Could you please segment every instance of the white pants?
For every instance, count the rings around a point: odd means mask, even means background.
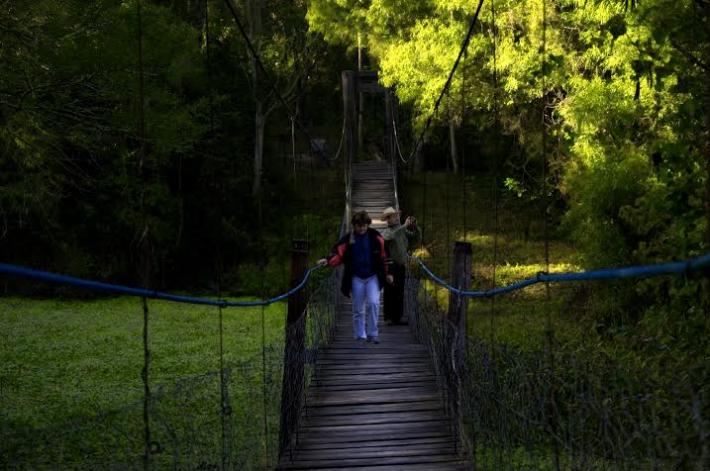
[[[380,292],[379,283],[376,274],[366,279],[353,276],[352,283],[353,328],[353,335],[355,339],[364,339],[368,337],[378,338],[378,332],[377,323],[379,314]]]

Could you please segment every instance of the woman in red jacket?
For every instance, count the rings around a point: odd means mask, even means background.
[[[344,295],[349,297],[352,292],[353,320],[353,336],[355,340],[379,343],[377,323],[379,312],[380,289],[385,282],[392,283],[392,277],[387,272],[386,257],[383,237],[376,231],[370,228],[371,220],[366,211],[354,213],[351,220],[353,231],[347,234],[340,239],[326,258],[319,260],[319,264],[335,267],[343,263],[345,268],[341,288]]]

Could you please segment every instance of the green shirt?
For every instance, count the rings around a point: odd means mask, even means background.
[[[409,245],[418,242],[421,236],[421,232],[418,227],[414,230],[410,230],[400,224],[393,225],[385,228],[380,232],[385,240],[385,245],[391,259],[396,263],[402,265],[406,264],[408,256],[407,250]]]

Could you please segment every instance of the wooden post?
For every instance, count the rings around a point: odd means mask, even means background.
[[[470,243],[464,242],[456,242],[454,246],[454,259],[452,268],[453,280],[453,286],[462,290],[468,290],[470,286],[472,247]],[[457,295],[451,291],[449,301],[448,319],[456,328],[458,332],[459,346],[464,347],[467,333],[467,312],[468,298]],[[465,348],[457,349],[465,352]]]
[[[346,70],[341,73],[344,105],[345,123],[345,148],[347,157],[346,162],[353,162],[356,156],[358,148],[357,135],[357,104],[356,100],[357,88],[357,73],[354,71]]]
[[[386,157],[390,162],[394,163],[395,154],[394,141],[394,130],[392,121],[393,119],[393,94],[389,89],[385,89],[384,93],[385,101],[385,149],[387,154]]]
[[[290,442],[291,437],[297,428],[304,384],[305,334],[305,311],[307,299],[304,289],[289,297],[285,336],[284,360],[279,438],[279,456],[283,455]],[[291,287],[296,286],[302,279],[308,267],[308,256],[309,246],[307,241],[295,239],[292,244],[291,277]]]
[[[354,71],[346,70],[341,73],[344,109],[345,145],[345,158],[343,158],[346,189],[346,219],[347,229],[349,230],[349,223],[351,216],[351,175],[350,175],[352,163],[356,157],[358,151],[357,134],[357,111],[356,103],[357,73]]]
[[[448,337],[452,353],[451,364],[453,365],[449,380],[451,397],[449,401],[454,422],[457,448],[462,426],[461,395],[461,387],[465,373],[467,337],[467,312],[468,298],[450,292],[449,302],[448,319],[450,323]],[[454,246],[454,258],[452,267],[453,281],[453,286],[462,290],[468,290],[470,286],[470,281],[472,250],[471,244],[466,242],[456,242]]]

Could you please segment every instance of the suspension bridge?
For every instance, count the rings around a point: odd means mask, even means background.
[[[144,298],[146,341],[150,324],[147,299],[212,306],[219,310],[221,346],[223,309],[261,306],[288,299],[288,316],[282,353],[264,350],[262,371],[249,364],[225,364],[220,346],[220,369],[176,384],[175,388],[154,390],[149,382],[150,354],[144,358],[144,399],[126,410],[142,409],[142,420],[128,421],[117,411],[24,435],[2,454],[3,466],[13,468],[41,466],[72,467],[235,469],[246,467],[289,469],[493,469],[538,466],[551,469],[662,469],[680,463],[702,467],[707,459],[701,395],[692,391],[659,391],[651,378],[629,380],[623,371],[608,365],[591,365],[572,355],[558,355],[550,348],[528,353],[469,337],[467,300],[493,297],[540,283],[580,281],[695,273],[710,264],[710,255],[680,262],[577,273],[539,274],[533,278],[486,291],[470,291],[471,244],[455,244],[451,282],[433,272],[422,260],[413,259],[421,274],[407,273],[405,304],[407,325],[381,325],[381,344],[356,344],[350,337],[351,303],[338,292],[340,272],[334,271],[316,286],[306,289],[316,268],[308,268],[308,245],[301,241],[294,242],[291,289],[278,297],[256,301],[240,302],[184,296],[69,277],[0,263],[1,274]],[[374,228],[383,228],[382,211],[387,206],[399,206],[396,143],[392,139],[388,160],[357,162],[355,94],[360,80],[372,80],[355,72],[343,73],[345,111],[345,207],[341,233],[347,232],[350,213],[365,209],[372,215]],[[253,392],[242,385],[262,375],[265,433],[260,439],[237,427],[256,422],[253,410],[239,407]],[[53,445],[71,435],[78,442],[84,461],[65,461],[70,453]],[[105,440],[98,449],[81,441],[91,431]],[[268,407],[279,411],[276,431],[266,419]],[[179,418],[178,409],[203,415],[189,422]],[[446,304],[430,287],[438,285],[450,293]],[[276,460],[248,458],[253,455],[268,455],[273,442]],[[394,127],[389,128],[387,138],[394,139]]]
[[[436,384],[434,371],[425,348],[415,340],[405,325],[385,325],[380,318],[380,344],[360,344],[352,339],[350,326],[352,322],[352,305],[350,300],[341,296],[338,302],[336,323],[337,329],[330,343],[319,356],[311,386],[305,398],[304,416],[282,459],[279,469],[313,469],[350,467],[386,469],[461,469],[466,466],[459,453]],[[352,165],[352,211],[366,210],[374,218],[373,227],[384,228],[381,215],[385,207],[397,205],[392,166],[389,162],[363,162]]]
[[[141,298],[143,302],[143,363],[141,399],[125,407],[72,422],[15,433],[2,429],[1,468],[148,469],[412,469],[708,469],[710,455],[704,391],[681,383],[670,385],[607,362],[593,363],[571,352],[557,353],[551,330],[543,347],[528,351],[470,336],[468,300],[495,297],[534,285],[656,276],[692,276],[710,266],[710,255],[655,265],[569,273],[539,273],[535,277],[483,291],[470,290],[472,251],[467,241],[454,244],[450,277],[435,273],[423,260],[412,258],[405,285],[405,314],[408,325],[381,325],[381,344],[357,344],[350,339],[351,305],[338,291],[340,271],[333,271],[315,285],[311,278],[318,268],[308,266],[308,244],[294,240],[290,290],[280,296],[256,301],[231,301],[187,296],[76,278],[0,263],[0,274]],[[380,229],[382,210],[388,206],[399,207],[398,161],[405,163],[396,137],[396,104],[392,91],[379,86],[373,73],[343,72],[345,205],[340,234],[348,232],[351,213],[367,209]],[[149,341],[151,299],[202,305],[217,311],[219,322],[219,369],[156,388],[150,377],[151,359]],[[271,350],[263,342],[261,359],[229,364],[223,357],[223,310],[265,306],[281,300],[289,301],[283,345]],[[365,92],[385,94],[385,161],[358,160],[356,95]],[[258,388],[262,411],[255,411],[252,400]],[[463,54],[475,24],[475,16],[461,50]],[[437,108],[456,69],[455,65],[437,103]],[[435,289],[445,289],[444,299]]]

